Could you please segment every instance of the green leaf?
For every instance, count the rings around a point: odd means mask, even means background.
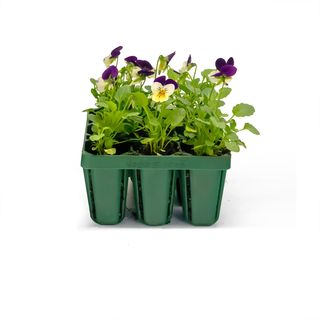
[[[124,119],[126,119],[130,117],[134,117],[139,115],[141,113],[137,112],[129,112],[122,115],[123,120]]]
[[[214,69],[206,69],[202,71],[201,74],[203,77],[207,77]]]
[[[112,101],[107,101],[106,104],[107,105],[107,109],[113,112],[117,110],[117,105]]]
[[[142,145],[143,144],[147,144],[153,141],[155,139],[153,138],[145,138],[141,140]]]
[[[206,125],[210,125],[210,122],[208,121],[203,120],[199,118],[195,118],[195,120]]]
[[[247,130],[254,134],[259,135],[260,135],[260,133],[253,125],[249,123],[245,123],[244,128],[242,129]]]
[[[116,154],[116,148],[108,148],[110,149],[106,149],[104,150],[106,154],[112,155]]]
[[[230,129],[234,131],[238,131],[236,128],[236,121],[233,119],[231,119],[230,122]]]
[[[219,128],[224,129],[226,125],[224,121],[220,121],[215,118],[216,117],[211,116],[210,119],[213,125]]]
[[[232,89],[228,87],[222,87],[219,91],[219,98],[222,99],[226,97],[231,93]]]
[[[96,115],[94,114],[90,114],[89,112],[88,116],[88,120],[94,122],[96,121]]]
[[[94,85],[96,85],[97,81],[96,79],[92,78],[90,78],[90,82]]]
[[[150,85],[146,85],[145,87],[144,85],[145,90],[149,93],[151,92],[151,86]]]
[[[255,111],[254,107],[248,104],[242,103],[238,104],[232,109],[233,114],[238,117],[251,116]]]
[[[92,95],[96,98],[100,97],[99,96],[99,95],[96,89],[92,88],[91,91]]]
[[[214,142],[209,140],[207,140],[206,139],[205,144],[210,147],[214,146]]]
[[[83,112],[93,112],[97,110],[94,108],[89,108],[82,111]]]
[[[209,108],[214,109],[214,110],[224,105],[225,104],[224,101],[220,100],[212,100],[212,99],[208,101],[208,104]]]
[[[180,108],[175,108],[177,109],[168,110],[168,115],[165,121],[166,124],[172,126],[170,127],[175,127],[179,126],[185,117],[186,116],[186,112],[185,110]]]
[[[204,88],[202,91],[202,95],[206,96],[208,98],[210,97],[212,90],[212,88],[208,87]],[[212,94],[214,96],[216,96],[216,91],[214,90]]]
[[[178,80],[178,79],[180,75],[172,69],[169,69],[167,73],[168,78],[170,78],[174,80]]]
[[[102,133],[100,134],[95,134],[91,135],[89,139],[92,141],[97,141],[103,138],[104,136],[104,134]]]
[[[113,111],[117,110],[117,105],[112,101],[98,101],[96,104],[97,107],[101,107],[107,109],[109,111]]]
[[[197,133],[197,130],[196,130],[192,128],[187,125],[186,125],[185,129],[187,132],[196,133]]]
[[[154,116],[150,116],[148,119],[149,124],[151,124],[153,126],[159,126],[160,124],[159,120],[155,117]]]
[[[144,94],[141,92],[136,92],[133,94],[133,98],[135,105],[140,107],[145,108],[148,104],[148,99],[145,94]]]
[[[187,106],[188,106],[192,103],[190,101],[186,99],[181,97],[177,97],[176,99],[184,105]]]
[[[237,140],[238,145],[240,145],[244,147],[245,148],[247,148],[245,143],[243,141],[239,140]]]
[[[119,103],[125,99],[131,92],[131,87],[128,85],[124,85],[120,87],[119,87],[114,97],[118,102]]]
[[[240,151],[240,147],[239,146],[236,142],[232,141],[228,142],[230,141],[225,141],[225,145],[227,149],[231,151],[238,152]]]
[[[232,132],[230,133],[226,136],[227,138],[228,139],[232,141],[235,141],[239,139],[238,135],[236,133]]]
[[[201,92],[201,90],[195,86],[197,86],[197,84],[196,83],[192,84],[191,83],[190,81],[187,81],[185,84],[188,90],[191,92],[196,94],[200,94]]]

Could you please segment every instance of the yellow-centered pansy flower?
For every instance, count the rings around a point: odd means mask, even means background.
[[[168,100],[169,98],[178,87],[178,85],[175,81],[171,79],[167,79],[167,81],[165,76],[161,76],[157,78],[156,78],[153,83],[151,87],[152,93],[152,100],[155,102],[163,102]]]

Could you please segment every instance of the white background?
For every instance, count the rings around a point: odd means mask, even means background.
[[[319,55],[320,5],[318,1],[149,1],[8,1],[0,1],[0,82],[1,134],[0,167],[0,319],[56,319],[175,319],[320,320],[319,197],[318,159],[319,137]],[[238,71],[231,85],[234,90],[228,101],[229,108],[238,102],[247,102],[256,106],[256,115],[250,120],[263,134],[259,137],[242,134],[249,148],[233,156],[225,188],[220,221],[211,228],[190,227],[177,218],[168,226],[158,228],[144,227],[128,217],[120,226],[102,227],[90,222],[80,161],[85,115],[81,111],[95,103],[90,94],[89,77],[98,77],[104,69],[102,58],[118,45],[124,45],[122,57],[133,54],[155,62],[158,55],[178,51],[172,63],[177,69],[190,53],[200,67],[212,67],[216,58],[234,56]]]

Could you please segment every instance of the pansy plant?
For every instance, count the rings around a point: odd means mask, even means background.
[[[176,52],[166,55],[160,55],[154,68],[150,62],[133,55],[127,56],[124,60],[124,67],[118,67],[122,46],[113,49],[104,60],[106,68],[98,79],[91,79],[93,87],[91,91],[96,100],[96,104],[94,108],[87,109],[90,129],[89,138],[91,152],[109,155],[125,153],[166,155],[173,154],[186,154],[216,156],[239,151],[241,146],[246,147],[245,143],[240,139],[239,134],[242,130],[247,130],[254,134],[259,134],[258,130],[251,124],[247,122],[239,128],[235,119],[250,116],[255,112],[254,106],[244,103],[238,104],[231,109],[231,114],[226,112],[224,99],[231,93],[230,82],[236,74],[237,70],[233,57],[226,59],[220,58],[215,61],[214,68],[202,70],[200,78],[197,74],[197,64],[191,61],[191,54],[178,71],[171,67],[171,62]]]

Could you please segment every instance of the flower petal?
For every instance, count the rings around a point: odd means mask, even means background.
[[[144,68],[152,70],[153,68],[152,66],[148,61],[144,60],[137,60],[136,59],[135,64],[138,66],[142,69]]]
[[[174,56],[176,52],[174,52],[170,54],[166,57],[167,59],[167,63],[169,63]]]
[[[156,93],[155,92],[152,96],[152,100],[155,102],[160,102],[161,100],[161,96]]]
[[[187,60],[187,65],[191,64],[191,54],[190,54]]]
[[[177,82],[171,79],[167,79],[164,84],[165,85],[169,84],[173,84],[175,89],[179,88],[178,87],[178,86]]]
[[[103,61],[106,67],[109,67],[113,61],[114,60],[110,55],[106,57],[103,59]]]
[[[223,73],[225,76],[230,77],[234,75],[237,71],[237,68],[232,65],[227,64],[225,65],[220,69],[221,73]]]
[[[118,76],[118,71],[117,67],[113,66],[108,67],[105,71],[104,71],[102,75],[102,79],[105,80],[109,79],[110,77],[115,78]]]
[[[153,84],[151,86],[152,93],[157,94],[162,88],[163,90],[163,85],[159,82],[153,82]]]
[[[215,63],[217,69],[220,71],[221,68],[225,65],[226,65],[226,61],[222,58],[218,58]]]
[[[159,76],[161,77],[157,77],[154,81],[154,82],[158,82],[162,84],[163,85],[165,85],[166,79],[166,77],[164,76]]]
[[[150,76],[150,75],[154,74],[154,71],[151,70],[147,68],[145,68],[141,69],[138,73],[138,74],[146,76]]]
[[[233,57],[231,57],[227,60],[227,64],[232,65],[234,65],[234,61]]]
[[[141,70],[140,68],[135,66],[135,67],[132,68],[131,73],[131,77],[133,78],[137,78],[139,75],[139,71]]]
[[[119,46],[117,47],[111,51],[111,55],[110,53],[111,57],[112,57],[114,58],[119,56],[120,55],[120,51],[121,51],[123,47],[121,46]]]
[[[219,77],[223,75],[221,72],[218,72],[212,75],[215,77]]]
[[[124,59],[126,62],[134,63],[137,59],[137,57],[135,56],[129,56]]]
[[[186,60],[184,63],[183,61],[183,64],[179,71],[181,73],[187,72],[188,71],[187,62]]]
[[[165,89],[166,93],[168,96],[172,95],[175,90],[175,88],[174,84],[170,83],[171,84],[166,84],[163,88]]]
[[[101,78],[103,77],[99,77],[98,81],[96,82],[97,88],[99,92],[104,92],[106,84],[106,82]]]

